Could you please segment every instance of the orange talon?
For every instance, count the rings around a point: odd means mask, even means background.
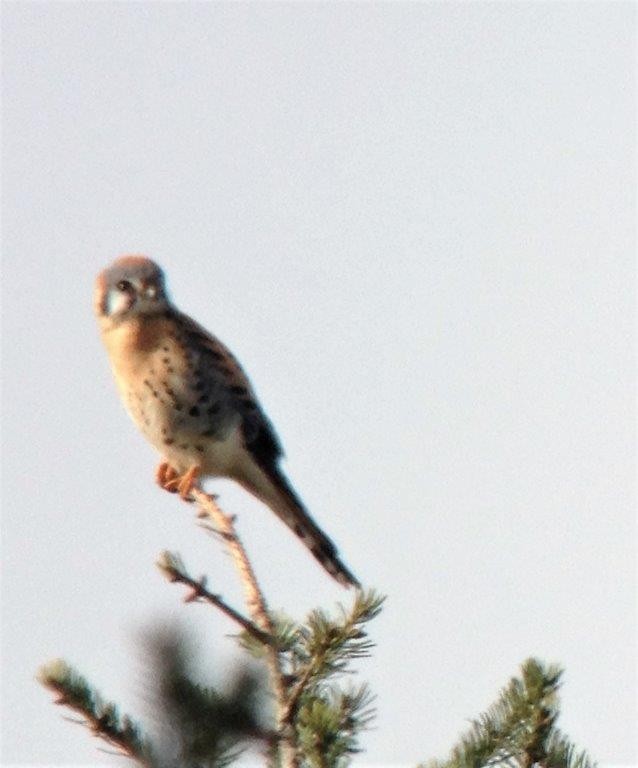
[[[178,491],[182,500],[187,501],[189,500],[190,494],[193,487],[196,483],[199,473],[199,467],[193,466],[178,479],[177,486]]]
[[[160,487],[169,492],[174,493],[179,493],[183,500],[189,500],[190,493],[197,480],[199,473],[199,467],[194,466],[181,475],[171,466],[166,462],[162,462],[158,467],[156,471],[156,480]]]
[[[161,488],[170,492],[177,492],[177,483],[178,473],[166,462],[162,462],[157,468],[155,477],[156,481]]]

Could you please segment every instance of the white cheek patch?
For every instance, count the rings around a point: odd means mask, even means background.
[[[132,298],[128,292],[119,290],[115,287],[110,289],[107,299],[107,313],[109,316],[121,313],[129,309],[132,303]]]

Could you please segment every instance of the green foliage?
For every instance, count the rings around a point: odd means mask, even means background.
[[[287,652],[287,666],[292,680],[288,716],[296,736],[297,747],[301,764],[313,768],[341,768],[349,762],[349,757],[359,751],[359,735],[373,719],[372,697],[366,685],[341,687],[339,677],[351,672],[351,662],[369,656],[374,645],[367,635],[365,625],[379,614],[384,598],[373,591],[358,593],[350,611],[339,605],[337,618],[333,618],[320,609],[311,612],[304,625],[299,627]]]
[[[384,598],[371,590],[367,592],[358,592],[351,610],[347,611],[341,604],[338,608],[338,618],[331,618],[324,610],[314,610],[308,616],[305,624],[299,627],[290,650],[292,670],[293,674],[302,674],[315,682],[323,678],[347,672],[352,661],[369,656],[374,644],[367,635],[364,628],[365,624],[375,618],[381,610]]]
[[[340,678],[352,672],[352,662],[370,655],[374,645],[367,634],[365,625],[380,613],[384,598],[372,590],[357,593],[351,609],[339,605],[335,618],[322,610],[313,610],[302,624],[297,624],[285,616],[276,616],[273,621],[280,662],[288,687],[288,708],[286,721],[293,731],[299,765],[311,768],[343,768],[351,756],[359,751],[359,735],[370,723],[373,717],[372,697],[366,685],[341,687]],[[264,646],[250,632],[243,632],[239,637],[240,644],[258,659],[264,656]]]
[[[367,686],[363,684],[356,688],[351,687],[343,691],[333,687],[312,687],[302,694],[295,720],[295,727],[299,753],[303,764],[313,768],[337,768],[348,764],[350,756],[361,751],[358,742],[358,734],[373,720],[372,697]]]
[[[573,746],[555,728],[555,722],[558,716],[558,690],[562,673],[561,669],[553,665],[544,665],[536,659],[528,659],[522,666],[520,676],[512,679],[507,687],[502,690],[497,702],[472,723],[472,729],[461,738],[459,745],[454,748],[448,761],[430,761],[421,768],[481,768],[501,766],[505,768],[531,768],[536,765],[545,768],[595,768],[593,764],[584,753],[577,754]]]
[[[367,624],[380,613],[385,598],[373,591],[358,591],[350,608],[339,605],[334,616],[321,609],[313,610],[302,623],[269,613],[246,560],[238,567],[253,602],[248,600],[251,616],[245,616],[207,588],[205,577],[192,578],[179,554],[163,552],[157,564],[166,578],[187,588],[185,601],[210,604],[243,629],[237,637],[240,646],[269,670],[269,686],[246,667],[239,668],[224,692],[197,680],[192,667],[193,652],[182,635],[157,631],[148,646],[150,692],[155,728],[150,738],[128,716],[120,714],[114,704],[104,701],[91,685],[63,661],[55,661],[41,669],[39,680],[57,694],[57,702],[79,713],[93,733],[145,768],[227,768],[250,743],[259,743],[272,768],[347,768],[353,756],[361,751],[359,738],[374,718],[373,697],[365,684],[352,685],[353,663],[370,655],[374,645],[367,633]],[[497,701],[475,720],[446,761],[432,761],[418,768],[596,768],[584,752],[579,752],[556,727],[561,669],[530,658],[522,665],[521,672],[501,692]]]
[[[352,755],[360,751],[359,736],[373,718],[372,697],[366,685],[342,685],[339,679],[352,672],[352,662],[370,655],[373,645],[364,626],[380,612],[384,598],[371,591],[357,594],[350,610],[339,605],[335,617],[322,610],[313,610],[302,624],[283,617],[273,620],[276,647],[286,691],[287,710],[278,734],[264,726],[273,716],[265,711],[268,697],[260,680],[243,667],[225,692],[196,681],[190,669],[193,653],[183,637],[165,632],[156,633],[150,640],[145,656],[150,660],[149,679],[155,682],[146,699],[153,703],[154,719],[158,726],[151,740],[126,716],[120,717],[112,704],[105,704],[88,683],[63,662],[51,663],[41,675],[41,681],[60,694],[59,701],[82,713],[94,732],[143,765],[153,768],[176,765],[182,768],[223,768],[235,760],[249,741],[257,740],[270,748],[275,765],[276,746],[284,731],[289,732],[298,768],[344,768]],[[175,580],[197,589],[198,598],[219,600],[206,591],[202,583],[188,577],[182,561],[173,556],[162,561],[163,568]],[[270,647],[251,628],[238,636],[240,644],[254,656],[262,659]]]
[[[67,706],[82,716],[91,730],[109,744],[119,749],[121,753],[134,758],[142,765],[155,765],[150,741],[144,736],[140,727],[128,715],[120,715],[117,707],[112,703],[105,701],[86,679],[65,662],[59,659],[50,662],[41,668],[38,674],[39,681],[57,694],[56,704]]]
[[[91,685],[64,661],[57,660],[40,669],[39,680],[58,695],[57,703],[67,706],[80,714],[93,733],[141,765],[154,768],[178,765],[182,768],[224,768],[236,759],[248,740],[260,740],[270,744],[272,733],[262,728],[258,720],[259,700],[261,688],[258,678],[246,669],[238,670],[228,689],[221,694],[217,689],[200,684],[193,679],[185,659],[193,656],[185,638],[174,633],[159,632],[150,639],[148,650],[153,661],[152,672],[155,685],[148,697],[154,711],[153,720],[159,725],[152,737],[143,735],[141,728],[125,715],[120,715],[115,705],[104,701]]]
[[[545,749],[547,757],[546,764],[552,768],[596,768],[596,763],[590,759],[584,750],[580,750],[563,734],[557,729],[553,728],[547,738],[545,745]]]
[[[284,654],[291,649],[295,645],[299,628],[298,624],[291,619],[281,614],[276,614],[272,613],[271,618],[273,626],[274,645],[280,653]],[[240,646],[252,657],[257,660],[263,660],[268,652],[268,646],[255,633],[247,631],[243,631],[235,636]]]
[[[153,634],[149,643],[149,654],[152,661],[152,670],[157,682],[153,697],[155,716],[161,727],[157,740],[159,746],[157,750],[164,758],[171,754],[173,764],[201,768],[222,768],[235,760],[249,740],[270,741],[271,733],[263,727],[259,719],[261,682],[254,673],[245,668],[238,669],[226,690],[221,693],[217,688],[204,685],[195,680],[189,666],[194,654],[185,637],[174,632],[162,632]]]

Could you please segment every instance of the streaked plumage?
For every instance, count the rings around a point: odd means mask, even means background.
[[[228,477],[236,481],[271,508],[299,537],[328,572],[344,586],[360,586],[356,579],[338,558],[335,546],[310,517],[278,466],[283,451],[273,428],[260,406],[250,383],[237,361],[225,346],[203,328],[173,307],[165,292],[163,272],[155,263],[143,256],[126,256],[117,260],[97,277],[95,289],[95,309],[121,397],[131,417],[147,438],[166,459],[157,474],[161,484],[170,489],[177,487],[186,494],[190,479],[195,475]]]

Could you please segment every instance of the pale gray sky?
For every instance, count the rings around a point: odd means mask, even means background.
[[[180,589],[165,583],[153,565],[162,548],[178,549],[195,573],[209,572],[213,587],[238,603],[240,594],[227,559],[195,526],[191,511],[153,485],[154,453],[129,422],[117,398],[91,312],[92,283],[96,272],[122,252],[145,252],[164,266],[175,302],[227,342],[244,364],[286,447],[286,471],[359,578],[389,595],[387,609],[371,628],[379,649],[361,671],[378,695],[378,720],[357,763],[411,763],[443,754],[530,654],[566,666],[561,727],[604,763],[635,763],[636,661],[634,406],[635,5],[627,3],[373,4],[53,3],[3,3],[4,67],[4,292],[3,683],[2,762],[113,764],[82,728],[67,723],[33,679],[39,664],[63,655],[127,710],[138,712],[141,668],[135,637],[152,619],[182,617],[194,627],[211,671],[233,658],[229,623],[203,606],[182,606]],[[296,615],[347,598],[271,513],[227,483],[213,483],[226,510],[234,512],[272,605]]]

